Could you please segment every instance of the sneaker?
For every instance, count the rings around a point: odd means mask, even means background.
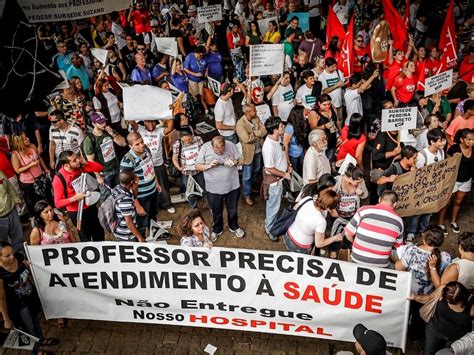
[[[213,232],[212,232],[210,237],[211,241],[211,242],[215,242],[218,238],[221,234],[222,235],[223,232],[222,231],[217,233]]]
[[[445,226],[440,224],[439,227],[442,229],[443,233],[444,236],[448,236],[448,232]]]
[[[458,234],[460,233],[460,229],[457,223],[455,222],[451,222],[450,225],[451,228],[454,233]]]
[[[415,235],[412,233],[408,233],[406,237],[406,243],[409,244],[414,244]]]
[[[235,230],[229,229],[229,231],[235,235],[235,236],[239,238],[243,238],[245,234],[244,230],[240,228],[238,228]]]
[[[277,242],[279,241],[279,237],[277,236],[273,236],[272,234],[268,233],[266,233],[269,238],[272,242]]]
[[[171,207],[166,210],[166,211],[171,214],[177,213],[176,212],[176,211],[174,207]]]

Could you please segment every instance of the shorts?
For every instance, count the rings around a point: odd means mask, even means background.
[[[453,193],[458,192],[456,191],[465,192],[470,192],[471,190],[472,179],[467,180],[469,181],[461,182],[456,182],[454,186]]]
[[[189,81],[189,92],[192,96],[196,97],[198,95],[203,95],[204,82],[197,82]]]

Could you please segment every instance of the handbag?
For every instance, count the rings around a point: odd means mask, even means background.
[[[438,302],[441,300],[442,291],[444,287],[444,285],[440,287],[439,287],[434,291],[432,295],[433,297],[419,309],[420,317],[427,323],[428,323],[434,315],[437,307]]]
[[[271,236],[280,236],[285,234],[294,221],[300,208],[309,201],[314,201],[310,198],[300,204],[296,210],[291,206],[287,206],[277,217],[270,231]]]

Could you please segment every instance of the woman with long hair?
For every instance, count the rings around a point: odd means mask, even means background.
[[[31,143],[26,133],[21,132],[12,136],[11,141],[12,149],[11,162],[15,171],[19,176],[19,185],[24,194],[26,206],[31,217],[33,214],[34,205],[40,198],[46,198],[52,201],[51,185],[46,175],[50,175],[50,170],[45,164],[38,151],[37,147]],[[40,196],[35,190],[34,182],[44,184],[44,196]]]
[[[268,22],[268,29],[264,36],[262,40],[264,44],[275,44],[280,43],[281,38],[281,34],[278,31],[278,26],[276,21],[272,20]]]
[[[414,61],[408,60],[403,66],[403,70],[399,75],[395,77],[393,85],[390,90],[393,98],[395,107],[408,105],[412,100],[416,89],[417,83],[417,78],[415,74],[416,69]]]
[[[181,246],[190,247],[203,247],[212,248],[213,245],[210,239],[210,234],[209,229],[200,211],[194,210],[183,216],[180,223],[179,229],[179,233],[181,237],[180,244]]]
[[[369,52],[367,48],[364,44],[364,39],[362,35],[359,34],[355,36],[353,48],[354,52],[355,59],[354,64],[354,73],[362,73],[363,71],[363,67],[370,57]]]
[[[122,130],[120,123],[121,119],[121,114],[120,103],[117,97],[110,89],[110,85],[107,79],[98,79],[95,85],[95,95],[93,99],[93,104],[95,110],[102,113],[109,121],[112,128],[117,132],[121,132]]]
[[[261,44],[262,42],[262,36],[259,27],[258,22],[255,20],[249,23],[249,30],[246,35],[245,46],[248,48],[246,49],[250,48],[250,45],[254,45]]]
[[[336,208],[338,217],[344,218],[348,221],[353,217],[361,205],[361,200],[368,197],[368,191],[365,184],[364,177],[364,171],[360,168],[351,164],[349,164],[344,174],[336,176],[335,180],[336,182],[334,189],[339,197],[339,203]]]
[[[429,115],[424,118],[424,125],[422,131],[418,135],[416,138],[417,143],[416,146],[417,151],[420,151],[429,146],[427,136],[428,131],[433,129],[436,128],[440,127],[440,122],[439,117],[435,114],[431,114],[433,115]]]
[[[358,166],[362,169],[364,168],[363,161],[363,156],[365,147],[367,142],[367,138],[363,131],[363,119],[362,115],[358,113],[354,113],[350,118],[349,125],[344,126],[341,132],[341,136],[342,142],[337,153],[336,161],[343,161],[348,153],[355,158]]]
[[[125,81],[127,76],[126,70],[124,65],[122,61],[118,56],[114,48],[109,48],[108,50],[107,57],[108,61],[107,62],[107,73],[106,73],[109,78],[113,78],[116,81]]]
[[[237,78],[239,82],[243,82],[245,78],[244,67],[244,56],[242,48],[245,44],[245,38],[242,33],[240,22],[236,22],[229,25],[230,30],[227,35],[227,42],[231,57],[234,70],[234,78]]]
[[[301,176],[302,174],[304,154],[304,147],[307,129],[307,124],[304,115],[304,107],[300,105],[296,105],[290,112],[284,134],[283,139],[283,144],[285,148],[285,152],[287,159],[289,165]]]
[[[452,210],[450,226],[454,233],[460,233],[460,228],[457,222],[462,203],[466,196],[471,191],[472,179],[474,172],[474,157],[473,153],[474,137],[474,131],[466,128],[458,131],[455,137],[455,144],[450,147],[446,153],[451,157],[460,152],[462,156],[454,189],[452,195]],[[446,235],[445,219],[450,203],[440,210],[438,217],[438,223],[444,230]]]

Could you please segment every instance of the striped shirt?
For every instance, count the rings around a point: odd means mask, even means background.
[[[113,189],[112,194],[115,197],[121,194],[125,196],[116,201],[115,207],[115,211],[117,218],[117,226],[114,232],[115,238],[120,241],[129,241],[136,238],[130,230],[127,225],[125,220],[125,216],[131,216],[134,224],[135,224],[136,213],[135,208],[133,204],[133,197],[132,193],[120,185],[118,185]]]
[[[54,141],[55,145],[55,155],[57,159],[61,152],[70,150],[76,153],[80,153],[80,146],[84,138],[82,130],[78,127],[74,125],[69,125],[68,129],[64,132],[59,129],[52,126],[50,127],[49,138],[50,141]]]
[[[352,247],[352,261],[359,264],[377,267],[388,267],[390,263],[389,257],[393,246],[398,247],[403,244],[403,222],[392,207],[384,204],[376,204],[378,205],[365,206],[359,209],[344,230],[347,236],[354,236]]]
[[[152,195],[156,190],[156,178],[154,172],[154,168],[151,153],[147,148],[144,152],[140,157],[131,149],[123,158],[120,165],[121,169],[130,168],[134,169],[134,174],[139,177],[138,187],[138,191],[137,198],[143,198]]]

